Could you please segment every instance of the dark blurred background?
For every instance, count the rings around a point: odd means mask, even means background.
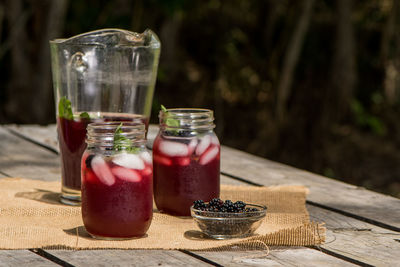
[[[277,161],[395,196],[400,196],[400,2],[395,0],[318,0],[256,0],[252,1],[234,0],[227,1],[217,0],[142,0],[138,1],[120,0],[0,0],[0,123],[43,124],[55,123],[48,41],[53,38],[70,37],[80,33],[107,27],[121,28],[141,33],[148,27],[158,34],[162,43],[162,48],[151,122],[157,123],[157,114],[160,104],[170,107],[205,107],[215,110],[217,132],[223,144],[234,147]]]

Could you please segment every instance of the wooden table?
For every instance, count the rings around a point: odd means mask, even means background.
[[[221,182],[227,184],[246,184],[262,186],[267,185],[298,184],[307,186],[310,190],[307,205],[312,220],[326,222],[327,230],[326,244],[316,247],[272,247],[270,253],[266,256],[265,252],[211,252],[144,250],[85,250],[81,251],[32,249],[26,250],[0,250],[0,266],[52,266],[57,264],[65,266],[211,266],[340,266],[354,265],[371,266],[400,266],[400,199],[380,194],[355,186],[324,177],[251,155],[247,153],[223,146],[221,165]],[[0,128],[0,177],[19,177],[52,181],[60,178],[60,167],[55,125],[43,127],[31,125],[26,126],[4,125]],[[149,133],[149,138],[155,135],[157,128],[152,126]]]

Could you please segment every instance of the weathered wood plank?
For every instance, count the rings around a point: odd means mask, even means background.
[[[317,221],[325,221],[327,228],[327,236],[326,243],[320,247],[338,254],[375,266],[395,266],[400,263],[400,243],[395,240],[400,238],[400,233],[392,231],[333,212],[313,206],[309,205],[307,207],[310,213],[311,219]]]
[[[5,125],[4,127],[10,131],[11,133],[27,139],[36,142],[53,150],[58,152],[59,150],[56,125],[54,124],[45,126],[31,125]]]
[[[351,263],[326,254],[312,248],[298,247],[271,247],[268,254],[264,251],[232,251],[220,253],[221,252],[204,252],[192,251],[192,253],[204,257],[224,266],[304,266],[356,266]],[[244,183],[230,178],[224,175],[221,175],[221,183],[235,185],[245,185]]]
[[[380,200],[388,197],[356,187],[303,171],[292,168],[288,166],[273,162],[238,151],[223,147],[223,152],[222,170],[226,173],[264,185],[283,184],[302,184],[308,186],[311,190],[309,198],[316,202],[320,200],[325,205],[332,203],[337,207],[346,206],[357,214],[366,215],[364,211],[358,213],[357,207],[350,207],[355,203],[374,211],[377,211],[376,201],[390,212],[394,217],[397,213],[392,208],[394,203]],[[399,238],[397,233],[330,211],[308,205],[312,218],[318,221],[324,221],[328,222],[327,244],[321,247],[336,253],[368,264],[381,265],[390,265],[394,262],[399,262],[398,254],[387,247],[398,251],[398,242],[394,241],[394,237]],[[269,264],[273,266],[282,262],[276,261],[275,263],[269,262],[276,257],[287,260],[290,256],[282,254],[293,254],[293,252],[285,253],[281,251],[277,254],[272,250],[270,258],[263,259]],[[306,248],[302,248],[309,254],[317,253],[318,257],[332,257],[314,250]],[[235,183],[240,184],[241,182],[222,176],[222,183]],[[32,127],[30,138],[38,138],[32,132],[36,127]],[[363,201],[358,201],[361,192],[364,192]],[[336,225],[331,222],[339,222],[345,225]],[[224,260],[219,263],[224,265],[228,261]],[[370,197],[374,199],[371,201],[364,201]],[[320,259],[324,262],[331,262],[326,259]],[[376,249],[370,248],[373,243]],[[289,260],[283,263],[290,264]],[[302,256],[305,252],[299,252]],[[295,255],[293,261],[297,261]],[[374,256],[371,260],[370,254]],[[45,136],[44,132],[40,136]]]
[[[75,266],[121,266],[213,266],[179,251],[155,250],[82,250],[78,251],[64,250],[48,250],[49,253]]]
[[[379,266],[396,266],[400,261],[400,243],[395,240],[400,238],[400,233],[382,228],[369,223],[365,222],[324,209],[311,205],[307,205],[311,221],[325,222],[327,228],[326,239],[326,243],[320,247],[362,263]],[[225,184],[243,185],[245,183],[228,178],[227,176],[221,175],[221,182]],[[271,251],[272,255],[274,255],[274,251]]]
[[[19,177],[43,180],[55,180],[60,179],[60,164],[58,156],[51,152],[45,149],[12,134],[6,129],[0,127],[0,177],[8,176],[15,177]]]
[[[311,201],[329,207],[356,215],[380,223],[385,224],[393,229],[400,229],[400,199],[373,192],[360,187],[355,186],[341,182],[305,171],[282,164],[274,162],[234,149],[227,147],[222,147],[221,172],[242,178],[258,184],[265,185],[299,184],[307,186],[310,190],[308,198]]]
[[[0,250],[0,266],[14,266],[36,266],[41,267],[54,266],[58,266],[58,265],[46,259],[31,252],[27,250]]]
[[[257,251],[228,251],[223,253],[219,252],[195,252],[196,254],[214,261],[221,265],[226,266],[238,267],[241,266],[316,266],[357,266],[353,264],[325,254],[313,249],[297,247],[292,247],[288,248],[271,248],[269,253]]]
[[[392,197],[370,191],[363,188],[351,185],[278,163],[227,147],[222,147],[222,151],[221,172],[248,180],[252,182],[264,185],[289,184],[301,184],[310,188],[309,200],[318,204],[353,214],[374,221],[400,229],[400,200]],[[29,138],[52,147],[57,150],[55,125],[40,127],[32,125],[24,126],[15,126],[8,127]],[[155,125],[150,125],[149,130],[149,139],[154,138],[159,128]]]
[[[21,134],[24,138],[31,139],[36,142],[50,147],[58,151],[58,146],[55,140],[55,126],[43,127],[29,126],[21,126],[20,127],[14,126],[9,127],[20,136]],[[60,258],[65,260],[69,262],[70,258],[71,251],[62,251],[56,252],[52,250],[48,250],[47,252]],[[76,254],[79,260],[87,259],[87,256],[92,252],[80,252]],[[150,127],[154,136],[158,129],[154,127]],[[267,259],[267,262],[277,264],[271,259]],[[102,251],[103,254],[106,255],[110,252],[107,251]],[[115,256],[109,255],[110,259],[114,259],[115,262]],[[73,262],[74,266],[77,263],[82,264],[82,262],[77,262]],[[103,259],[100,259],[100,262],[103,262]],[[310,248],[305,250],[311,250]],[[325,256],[328,258],[330,256]],[[320,252],[316,252],[314,253],[318,253]]]
[[[2,126],[9,130],[14,134],[15,134],[32,141],[47,147],[52,150],[59,152],[59,147],[57,139],[57,130],[55,124],[45,126],[31,125],[8,125]],[[158,126],[154,125],[149,125],[147,136],[148,140],[150,140],[149,144],[150,148],[152,145],[152,141],[156,136],[158,132]]]

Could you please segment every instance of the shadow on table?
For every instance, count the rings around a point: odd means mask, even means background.
[[[15,197],[28,199],[37,201],[50,204],[59,205],[64,205],[59,201],[61,193],[40,189],[34,189],[37,191],[33,192],[19,192],[15,194]]]
[[[189,230],[184,233],[184,237],[191,240],[200,240],[209,239],[213,239],[200,231],[194,230]]]
[[[75,228],[65,229],[63,230],[66,234],[74,236],[78,236],[89,240],[98,240],[98,239],[102,240],[106,240],[108,239],[99,238],[95,238],[90,235],[86,230],[84,226],[82,225],[83,226],[73,227]],[[131,238],[127,238],[127,240],[131,239],[144,238],[148,236],[146,233],[144,236]],[[125,240],[124,238],[123,238],[119,240]],[[108,240],[113,240],[112,238]],[[116,239],[114,240],[118,240],[119,239]]]
[[[75,228],[65,229],[63,230],[66,234],[74,236],[77,236],[88,239],[93,239],[86,230],[84,226],[82,225],[83,226],[73,227]]]

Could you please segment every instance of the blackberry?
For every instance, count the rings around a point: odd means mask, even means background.
[[[193,202],[194,206],[195,209],[204,210],[208,207],[207,206],[204,202],[203,200],[197,200]]]
[[[191,136],[191,132],[189,131],[179,130],[177,134],[179,137],[187,137]]]
[[[226,213],[227,211],[228,210],[224,207],[221,207],[220,212],[222,212]]]
[[[244,210],[246,206],[246,205],[247,204],[242,201],[237,201],[233,204],[239,209],[237,210]]]
[[[241,207],[235,203],[234,202],[233,207],[234,212],[238,213],[236,212],[242,212],[243,211]]]
[[[218,209],[222,206],[223,202],[221,199],[217,198],[213,198],[209,203],[209,205],[214,207],[218,207]]]
[[[191,136],[191,132],[190,131],[182,130],[167,130],[166,132],[165,130],[163,134],[166,136],[174,136],[183,137],[187,137]]]
[[[222,206],[226,208],[227,210],[227,212],[233,212],[233,208],[234,210],[233,204],[231,200],[226,200],[223,204]]]
[[[228,213],[232,213],[235,212],[235,208],[232,206],[234,205],[230,206],[229,206],[226,208]]]
[[[87,168],[91,168],[91,162],[94,157],[96,156],[92,154],[90,155],[86,158],[85,163]]]
[[[234,216],[230,213],[243,213],[239,216],[247,216],[246,213],[251,212],[256,212],[260,210],[256,208],[246,208],[247,204],[245,202],[241,201],[237,201],[233,203],[231,200],[226,200],[224,201],[219,198],[213,198],[207,203],[206,203],[202,200],[197,200],[193,202],[193,207],[198,210],[204,211],[215,212],[219,212],[226,213],[220,216],[225,217],[227,217]]]
[[[233,206],[233,202],[230,200],[225,200],[225,203],[223,204],[231,205],[232,204]]]
[[[210,206],[208,206],[206,210],[210,212],[217,212],[220,210],[216,207]]]
[[[176,135],[174,131],[172,131],[166,130],[168,131],[164,131],[163,135],[166,136],[175,136]]]

